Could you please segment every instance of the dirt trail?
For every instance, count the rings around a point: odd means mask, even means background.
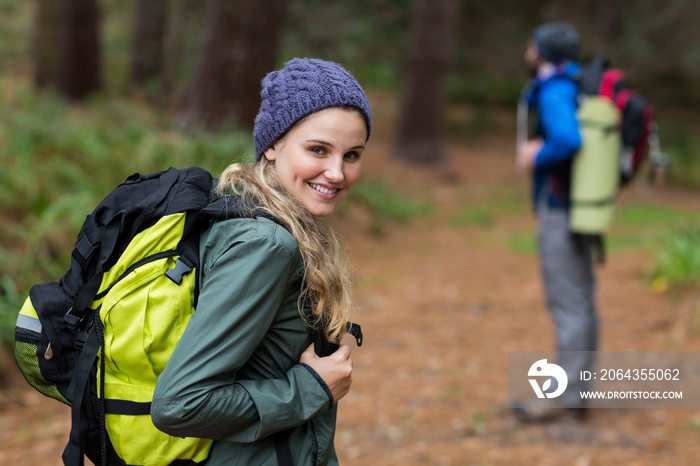
[[[354,350],[355,374],[352,392],[341,402],[336,446],[343,466],[430,465],[688,465],[700,463],[700,413],[694,409],[594,410],[586,423],[549,426],[523,426],[514,422],[507,412],[507,351],[553,349],[553,332],[543,306],[535,254],[513,252],[512,241],[530,237],[535,226],[526,201],[527,181],[513,169],[510,140],[490,141],[471,147],[451,147],[449,167],[441,170],[418,169],[388,160],[386,138],[378,133],[366,155],[365,175],[369,178],[391,180],[399,190],[436,207],[430,215],[403,225],[388,225],[381,236],[369,235],[362,210],[353,209],[333,221],[350,245],[357,279],[358,317],[366,336],[364,347]],[[667,297],[651,293],[642,278],[651,253],[639,247],[613,252],[607,265],[599,271],[599,300],[602,322],[602,348],[609,350],[697,350],[699,337],[678,332],[677,308]],[[69,426],[68,409],[27,388],[6,355],[2,362],[8,380],[0,392],[0,465],[58,465]],[[698,209],[700,203],[691,196],[663,189],[653,193],[656,202]],[[464,210],[477,211],[484,208],[489,215],[460,227],[452,222]],[[650,195],[636,190],[625,195],[632,199]]]
[[[566,423],[550,426],[523,426],[513,421],[507,410],[507,352],[515,350],[551,350],[554,346],[552,326],[544,309],[535,253],[515,253],[508,246],[510,238],[531,235],[535,224],[526,204],[527,181],[513,169],[510,143],[491,142],[478,149],[452,148],[450,170],[416,174],[414,169],[380,160],[368,164],[370,176],[387,176],[399,181],[402,188],[415,183],[414,192],[421,192],[423,183],[432,185],[430,198],[437,210],[432,218],[411,222],[410,227],[392,229],[379,239],[368,238],[351,223],[339,225],[353,247],[362,322],[367,334],[365,347],[355,352],[356,376],[351,394],[342,403],[337,447],[346,465],[611,465],[699,464],[700,456],[699,433],[700,417],[696,410],[670,409],[594,410],[585,424]],[[602,350],[697,350],[699,342],[683,333],[676,306],[665,296],[651,293],[643,277],[651,258],[650,252],[640,247],[615,251],[599,273],[598,298],[602,322]],[[450,221],[460,209],[498,203],[498,194],[519,193],[521,197],[487,223],[457,228]],[[631,189],[623,195],[623,204],[647,200],[692,209],[700,207],[695,197],[669,190]]]

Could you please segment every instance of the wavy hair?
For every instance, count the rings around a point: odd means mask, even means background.
[[[324,222],[314,216],[289,194],[280,182],[273,164],[264,157],[254,165],[236,164],[229,165],[220,175],[217,193],[221,198],[233,194],[241,197],[244,205],[264,212],[274,217],[286,225],[296,241],[302,256],[305,268],[303,285],[298,301],[298,308],[301,315],[305,318],[304,305],[310,305],[312,321],[311,325],[322,329],[328,341],[338,343],[346,331],[346,322],[353,306],[351,274],[350,267],[346,252],[337,234]]]

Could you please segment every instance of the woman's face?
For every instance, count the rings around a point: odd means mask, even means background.
[[[264,156],[274,164],[278,177],[285,189],[313,215],[322,217],[330,215],[347,194],[352,186],[359,180],[361,172],[361,160],[367,137],[367,130],[364,118],[358,111],[334,107],[315,112],[299,122],[271,147],[265,151]]]

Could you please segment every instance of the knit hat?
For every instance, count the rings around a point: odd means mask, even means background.
[[[297,121],[308,115],[325,108],[343,106],[356,107],[364,117],[367,127],[367,139],[371,132],[371,113],[368,100],[363,90],[351,74],[338,64],[319,59],[295,58],[285,64],[283,69],[269,73],[262,81],[261,96],[262,100],[259,112],[255,120],[253,135],[255,144],[256,161],[260,160],[264,152],[286,133]]]
[[[556,65],[568,60],[574,60],[578,57],[580,45],[580,41],[578,33],[574,27],[565,22],[550,22],[542,25],[535,29],[533,37],[538,49],[539,55],[546,60]]]

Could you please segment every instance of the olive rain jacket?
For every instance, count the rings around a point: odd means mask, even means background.
[[[300,356],[311,342],[310,333],[298,311],[297,304],[303,276],[303,260],[292,235],[284,228],[265,218],[231,219],[213,223],[201,240],[200,292],[197,308],[165,369],[158,380],[150,412],[155,425],[169,435],[208,438],[216,440],[207,466],[228,465],[260,466],[278,464],[272,434],[289,430],[288,440],[295,465],[337,465],[333,443],[337,409],[329,389],[314,370],[299,362]]]

